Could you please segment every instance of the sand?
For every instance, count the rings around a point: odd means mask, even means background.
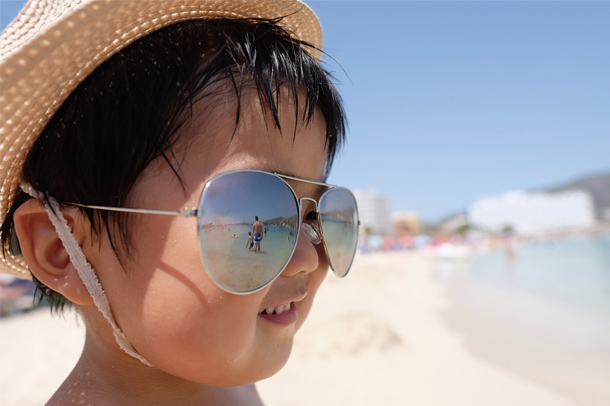
[[[349,277],[341,280],[330,275],[321,289],[310,318],[296,338],[292,356],[286,367],[275,376],[258,384],[258,389],[267,406],[346,405],[466,405],[470,406],[533,405],[540,406],[607,405],[609,399],[610,349],[606,343],[610,327],[604,318],[498,286],[489,285],[463,277],[464,261],[441,261],[418,254],[401,252],[358,256]],[[63,319],[51,318],[46,309],[2,320],[0,326],[0,405],[41,406],[69,372],[78,357],[84,338],[84,329],[72,314]],[[557,327],[561,323],[556,314],[566,315],[568,321],[581,320],[577,337]]]
[[[516,320],[496,319],[495,310],[498,305],[508,305],[523,294],[519,292],[504,292],[504,296],[497,295],[498,287],[482,286],[472,281],[459,280],[460,270],[467,265],[459,261],[442,262],[416,254],[392,253],[360,257],[352,274],[345,280],[328,279],[320,292],[311,318],[297,337],[292,359],[279,374],[259,384],[259,390],[268,405],[281,406],[322,405],[516,405],[607,405],[610,395],[607,382],[610,377],[610,365],[580,371],[596,379],[593,383],[583,379],[572,382],[570,394],[561,391],[564,376],[557,374],[558,367],[563,370],[572,361],[570,354],[547,352],[535,360],[542,363],[534,373],[524,373],[531,361],[530,354],[535,351],[527,345],[515,352],[515,345],[533,334]],[[507,332],[502,341],[489,334],[481,337],[479,333],[491,325],[472,319],[473,312],[458,295],[467,286],[469,295],[479,300],[477,317],[484,314]],[[588,360],[610,356],[610,349],[603,347]],[[536,331],[538,342],[553,341],[545,331]],[[610,336],[601,331],[595,331],[590,338],[601,340]],[[488,351],[497,356],[486,358]]]

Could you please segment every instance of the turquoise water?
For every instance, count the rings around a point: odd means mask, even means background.
[[[260,252],[255,252],[253,248],[249,250],[248,239],[248,232],[252,231],[252,225],[243,225],[233,224],[229,226],[205,228],[200,231],[203,250],[206,254],[203,258],[206,268],[216,281],[226,287],[237,290],[246,291],[256,288],[267,282],[280,272],[292,252],[296,235],[289,228],[276,226],[268,226],[268,232],[263,234],[263,239],[260,244]]]
[[[470,274],[475,277],[503,284],[582,307],[610,314],[610,234],[595,237],[583,236],[560,240],[522,243],[514,246],[515,255],[511,257],[502,249],[475,258],[470,267]]]
[[[231,224],[223,226],[201,228],[200,232],[202,247],[205,254],[203,258],[207,270],[216,281],[224,286],[234,290],[247,291],[255,288],[269,281],[281,270],[288,260],[293,250],[296,238],[296,231],[289,227],[282,227],[274,225],[267,225],[268,231],[263,235],[263,239],[260,244],[260,252],[256,253],[248,248],[248,232],[252,232],[252,224]],[[353,224],[340,221],[325,221],[324,234],[328,242],[328,252],[334,267],[341,276],[348,268],[352,259],[352,255],[356,242],[356,234]]]

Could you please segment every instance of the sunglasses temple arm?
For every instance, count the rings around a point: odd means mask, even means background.
[[[152,214],[173,216],[196,217],[199,211],[195,208],[186,208],[180,211],[155,210],[149,209],[122,208],[105,206],[89,205],[74,203],[69,203],[71,205],[79,207],[110,211],[131,213],[148,214]]]

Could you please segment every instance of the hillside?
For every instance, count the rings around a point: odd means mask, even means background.
[[[574,190],[584,190],[590,193],[593,199],[596,211],[599,217],[610,220],[610,183],[610,172],[609,172],[580,177],[574,180],[561,183],[555,186],[531,190],[529,192],[559,193]],[[464,222],[460,219],[468,209],[464,209],[445,216],[441,219],[434,223],[428,224],[431,228],[440,227],[447,227],[451,229],[455,229],[455,223]]]
[[[551,193],[558,193],[576,189],[588,191],[593,198],[597,212],[610,207],[610,172],[607,173],[597,174],[583,177],[576,180],[553,187],[544,189],[543,191]]]

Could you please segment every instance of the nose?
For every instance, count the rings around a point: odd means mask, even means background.
[[[299,274],[307,274],[317,269],[320,262],[319,251],[310,240],[305,233],[305,230],[301,227],[296,247],[292,257],[288,264],[282,273],[282,276],[291,276]]]

